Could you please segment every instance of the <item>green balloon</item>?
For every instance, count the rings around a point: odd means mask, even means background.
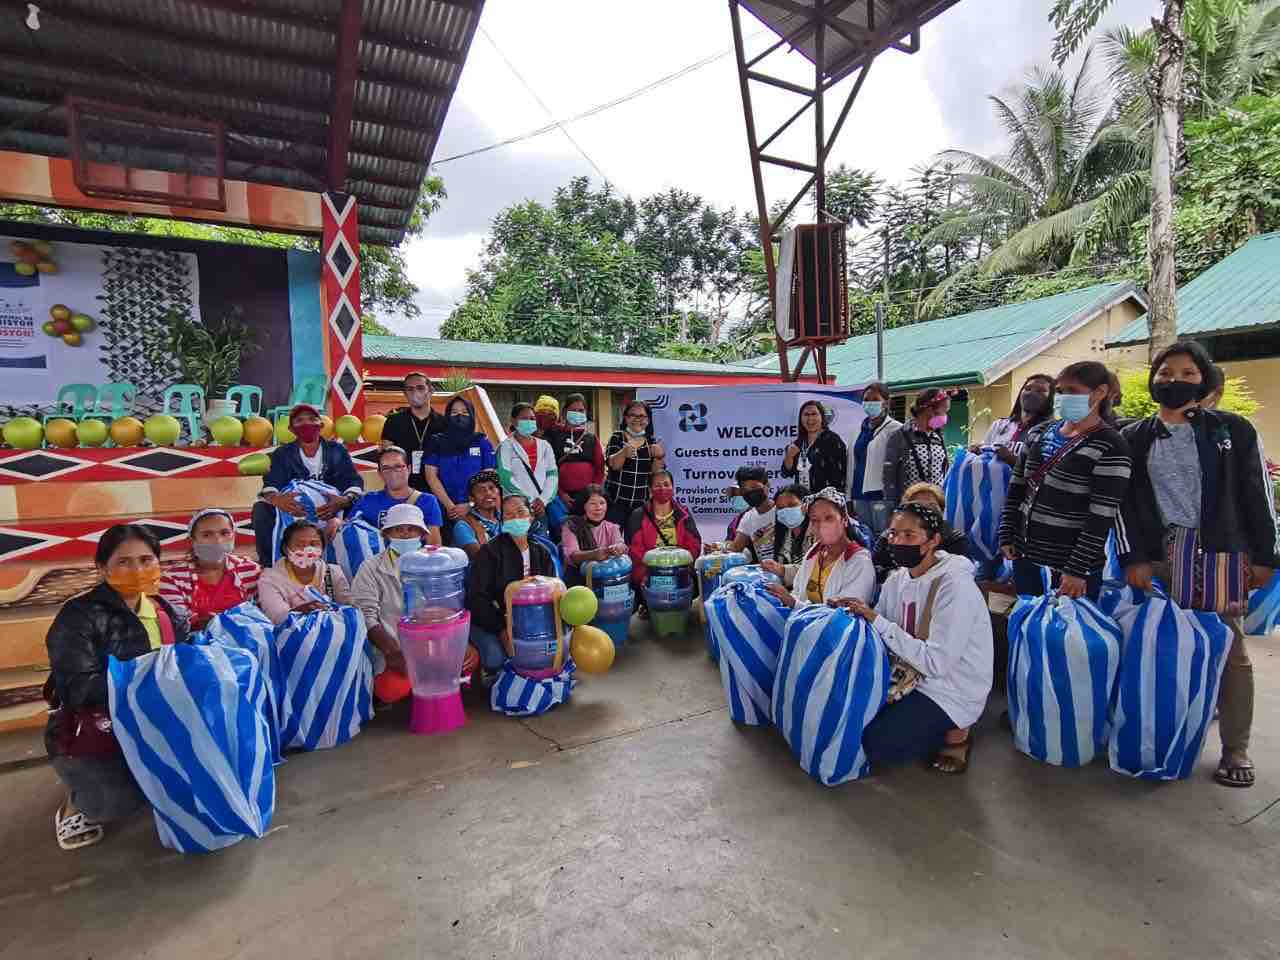
[[[572,626],[579,626],[587,624],[595,617],[598,609],[598,599],[592,590],[585,586],[579,585],[571,588],[564,594],[560,601],[560,613],[563,621]]]

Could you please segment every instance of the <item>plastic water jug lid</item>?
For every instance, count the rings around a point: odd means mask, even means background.
[[[693,558],[689,551],[679,547],[657,547],[648,551],[644,556],[644,563],[649,567],[677,567],[693,564]]]
[[[519,605],[528,605],[554,602],[565,593],[565,586],[561,580],[555,578],[538,576],[517,584],[511,594],[511,603]]]
[[[438,575],[450,573],[467,568],[469,561],[467,555],[463,550],[456,548],[427,546],[419,550],[406,554],[400,559],[400,575]]]
[[[695,560],[695,569],[700,573],[707,570],[723,572],[748,563],[749,559],[745,553],[729,551],[716,551],[711,553],[702,555]]]

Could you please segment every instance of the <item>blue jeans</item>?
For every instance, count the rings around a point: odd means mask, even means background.
[[[474,625],[470,627],[469,641],[478,651],[484,669],[492,671],[501,669],[508,659],[505,647],[496,635]]]
[[[928,759],[944,747],[946,733],[955,727],[951,718],[929,697],[917,690],[895,702],[884,706],[863,732],[862,745],[873,769]]]

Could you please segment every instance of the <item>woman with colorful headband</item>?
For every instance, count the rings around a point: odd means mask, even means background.
[[[767,589],[788,607],[855,598],[865,601],[873,596],[875,588],[875,574],[868,551],[850,537],[846,496],[834,487],[828,487],[805,499],[809,530],[816,541],[804,558],[790,591],[781,583],[771,584]]]
[[[188,620],[192,630],[202,630],[212,617],[244,602],[256,600],[258,580],[262,571],[260,565],[252,559],[234,553],[235,523],[230,513],[220,508],[208,508],[195,512],[188,527],[191,548],[187,556],[166,568],[159,585],[159,595]]]

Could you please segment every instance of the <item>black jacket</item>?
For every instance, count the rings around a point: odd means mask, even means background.
[[[320,443],[322,471],[320,480],[336,488],[341,495],[353,494],[357,496],[364,491],[363,482],[345,445],[340,442],[321,438]],[[303,461],[300,442],[296,440],[279,446],[271,452],[268,472],[264,478],[263,486],[260,496],[281,491],[290,481],[310,479],[310,474]]]
[[[128,608],[115,590],[103,583],[84,594],[72,598],[62,606],[48,632],[46,639],[54,689],[61,705],[74,709],[106,707],[108,699],[106,670],[108,654],[125,661],[152,651],[149,640],[141,620]],[[155,595],[150,601],[167,613],[172,623],[176,642],[187,642],[188,623],[164,600]]]
[[[482,546],[471,562],[467,575],[466,598],[467,607],[471,614],[472,625],[496,635],[506,628],[505,591],[508,585],[524,577],[523,563],[520,551],[510,534],[501,534]],[[530,575],[556,577],[554,565],[548,550],[535,540],[529,539]]]
[[[832,486],[841,493],[847,493],[847,482],[848,452],[844,441],[832,431],[824,428],[807,450],[809,466],[808,488],[812,494]],[[784,478],[799,480],[799,457],[790,469],[785,467],[785,456],[779,471]],[[793,442],[804,450],[801,438],[796,438]]]
[[[1196,438],[1201,470],[1201,520],[1199,528],[1202,546],[1211,552],[1246,552],[1254,565],[1273,567],[1280,565],[1276,547],[1276,520],[1272,488],[1255,428],[1242,417],[1227,412],[1194,410],[1187,412]],[[1132,451],[1132,478],[1116,529],[1121,563],[1127,566],[1141,562],[1165,562],[1164,523],[1157,504],[1148,469],[1149,454],[1154,440],[1170,434],[1157,414],[1129,425],[1122,432]]]

